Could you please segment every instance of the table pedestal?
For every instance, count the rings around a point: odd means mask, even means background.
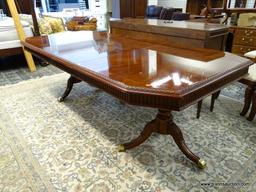
[[[154,132],[166,135],[171,135],[179,148],[186,156],[186,157],[197,164],[199,168],[204,168],[206,165],[205,161],[201,159],[197,156],[188,148],[186,144],[182,133],[180,129],[173,121],[173,117],[170,110],[160,110],[159,108],[159,111],[155,119],[148,123],[138,137],[130,142],[123,144],[119,146],[119,151],[125,151],[126,149],[130,149],[135,147],[139,145],[149,138],[152,133]]]
[[[197,164],[198,167],[203,169],[206,165],[205,161],[201,159],[192,152],[187,146],[180,128],[173,122],[173,117],[171,113],[171,110],[163,110],[159,109],[158,114],[157,114],[155,119],[149,122],[144,128],[140,135],[135,139],[127,143],[119,145],[118,149],[120,152],[124,152],[125,150],[133,148],[140,145],[141,144],[150,137],[153,132],[154,132],[166,135],[171,135],[179,148],[186,156],[188,158],[192,161]],[[62,96],[59,100],[61,103],[68,96],[72,89],[74,83],[78,83],[82,81],[78,79],[72,76],[71,76],[68,81],[66,90]]]

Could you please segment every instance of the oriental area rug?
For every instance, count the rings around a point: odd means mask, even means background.
[[[196,119],[196,107],[193,106],[181,112],[174,112],[174,120],[181,128],[189,148],[207,162],[207,166],[204,170],[200,170],[183,155],[170,136],[154,134],[142,145],[122,153],[116,151],[118,144],[126,142],[138,136],[147,122],[153,120],[157,111],[153,109],[121,104],[119,100],[85,83],[76,84],[65,102],[60,103],[56,100],[66,88],[67,74],[63,73],[56,75],[22,82],[17,84],[0,87],[0,191],[6,192],[19,191],[25,192],[30,191],[82,192],[86,191],[99,192],[165,192],[221,191],[225,192],[244,191],[256,192],[256,121],[248,122],[244,117],[240,117],[239,113],[242,107],[242,103],[222,96],[217,100],[214,112],[209,112],[209,99],[205,99],[202,110],[200,119]]]

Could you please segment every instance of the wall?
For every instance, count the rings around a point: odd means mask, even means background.
[[[157,5],[159,0],[148,0],[148,5]],[[160,0],[160,1],[161,1],[162,0]]]
[[[106,0],[90,0],[90,11],[94,13],[100,14],[104,14],[107,13],[108,9],[107,11],[108,6],[107,8],[107,4]]]
[[[107,0],[107,12],[112,12],[112,0]]]
[[[183,9],[183,12],[187,12],[186,11],[187,0],[158,0],[158,5],[166,7],[170,7],[181,8]]]

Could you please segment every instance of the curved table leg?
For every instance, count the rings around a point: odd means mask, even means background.
[[[171,122],[170,129],[171,127],[170,133],[173,138],[175,142],[179,148],[183,153],[188,158],[192,161],[197,164],[198,167],[202,169],[205,168],[206,164],[206,162],[202,159],[201,159],[197,156],[190,150],[186,144],[182,133],[179,127],[173,122]]]
[[[247,119],[247,120],[252,121],[254,118],[256,114],[256,89],[253,93],[252,100],[252,104],[251,111],[248,118]]]
[[[184,140],[183,135],[179,127],[173,122],[173,118],[171,114],[171,111],[167,110],[159,110],[159,111],[155,119],[148,123],[138,137],[130,142],[120,145],[118,148],[120,152],[129,149],[133,148],[139,145],[149,138],[152,133],[154,132],[166,135],[171,135],[181,151],[185,154],[187,158],[188,158],[192,161],[197,164],[198,167],[203,169],[206,165],[206,163],[192,152],[191,151],[186,145]]]
[[[62,96],[58,99],[59,102],[63,102],[67,96],[68,96],[72,89],[73,88],[73,84],[81,82],[82,81],[72,76],[69,77],[71,78],[69,78],[67,83],[67,87],[65,91]]]
[[[118,146],[119,153],[120,152],[122,152],[126,150],[126,149],[130,149],[135,147],[141,144],[149,138],[153,132],[155,132],[156,127],[155,124],[155,120],[154,120],[150,122],[144,127],[144,129],[143,130],[138,137],[129,142]]]
[[[244,98],[244,106],[241,113],[240,114],[241,116],[245,116],[249,109],[251,104],[252,96],[253,92],[252,88],[248,86],[245,91]]]

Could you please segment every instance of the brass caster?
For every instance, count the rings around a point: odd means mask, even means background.
[[[206,167],[206,163],[203,159],[199,159],[198,164],[197,164],[200,169],[204,169]]]
[[[63,97],[59,97],[58,100],[59,102],[63,102],[64,100],[64,98]]]
[[[126,151],[124,145],[119,145],[118,148],[118,152],[125,152]]]

